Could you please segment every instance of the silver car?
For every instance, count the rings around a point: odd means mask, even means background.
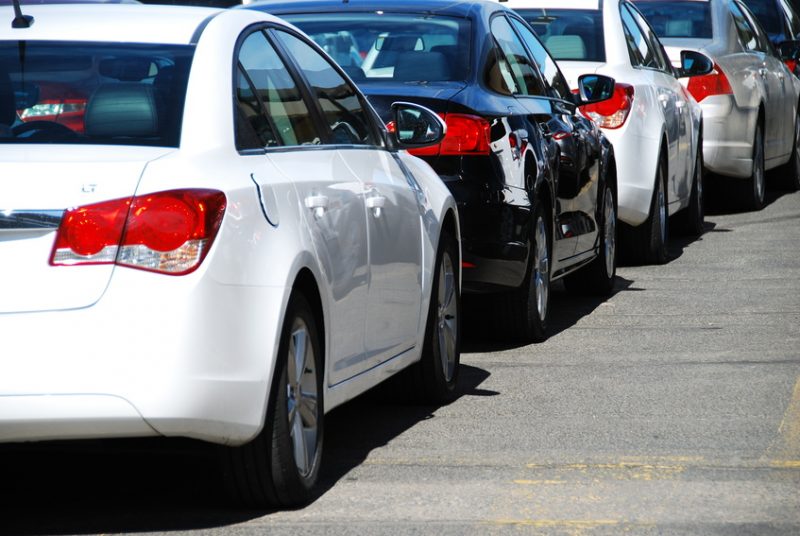
[[[798,119],[798,96],[800,92],[800,80],[791,73],[750,10],[740,0],[636,0],[637,5],[658,34],[673,64],[680,61],[680,51],[684,49],[698,50],[712,58],[715,64],[711,74],[683,80],[687,88],[702,106],[704,119],[703,148],[706,168],[716,174],[738,179],[736,187],[742,205],[755,211],[763,207],[765,195],[765,171],[786,165],[784,172],[792,189],[800,189],[800,123]]]

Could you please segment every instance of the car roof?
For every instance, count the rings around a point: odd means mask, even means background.
[[[11,24],[14,14],[12,7],[0,7],[0,40],[19,40],[92,41],[167,44],[189,44],[196,40],[196,35],[208,19],[226,11],[211,8],[129,4],[61,4],[28,6],[22,5],[23,14],[33,16],[35,22],[28,28],[12,28]]]
[[[433,14],[467,17],[479,12],[497,11],[503,4],[486,0],[358,0],[289,0],[285,1],[277,0],[261,0],[240,7],[275,13],[315,13],[380,11],[391,12],[425,12]]]
[[[539,8],[567,9],[600,10],[604,0],[506,0],[503,4],[512,9]]]

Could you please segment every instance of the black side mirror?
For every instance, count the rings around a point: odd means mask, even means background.
[[[789,41],[784,41],[778,44],[777,47],[780,57],[784,61],[791,60],[796,61],[800,61],[800,40],[787,40]]]
[[[607,76],[596,74],[585,74],[578,77],[578,91],[574,103],[580,106],[588,104],[592,104],[610,99],[614,94],[616,81],[612,78]]]
[[[397,145],[404,149],[417,149],[427,147],[441,143],[446,133],[447,128],[444,120],[431,110],[416,104],[405,102],[394,102],[391,106],[392,121],[389,125],[389,131]]]
[[[677,71],[678,78],[687,77],[699,76],[708,74],[713,70],[714,66],[713,60],[700,52],[688,50],[684,50],[680,52],[681,66]]]

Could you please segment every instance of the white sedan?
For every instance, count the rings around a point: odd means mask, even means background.
[[[285,23],[258,11],[131,5],[22,6],[25,17],[15,18],[11,6],[0,13],[0,110],[0,442],[116,437],[181,436],[228,446],[228,473],[248,505],[295,505],[307,501],[319,474],[325,413],[402,370],[424,401],[452,398],[459,369],[460,244],[456,206],[448,190],[428,165],[398,148],[427,146],[443,140],[445,125],[434,113],[410,103],[393,105],[396,132],[388,133],[363,96],[316,44]]]
[[[521,14],[541,38],[573,88],[580,73],[595,72],[612,77],[617,81],[615,95],[611,100],[582,108],[582,112],[597,123],[614,147],[617,161],[618,199],[620,225],[621,254],[633,262],[664,263],[667,259],[668,217],[681,211],[682,227],[691,234],[701,235],[704,222],[702,160],[702,117],[701,108],[679,83],[678,75],[703,74],[709,71],[698,68],[708,60],[697,54],[694,73],[677,72],[672,66],[655,34],[634,6],[624,0],[510,0],[506,4]]]

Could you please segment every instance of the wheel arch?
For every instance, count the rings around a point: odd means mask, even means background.
[[[301,293],[306,299],[311,307],[319,334],[321,349],[321,355],[324,371],[326,363],[326,333],[325,318],[321,295],[318,283],[311,270],[306,267],[302,267],[296,276],[292,288],[292,296],[296,292]]]

